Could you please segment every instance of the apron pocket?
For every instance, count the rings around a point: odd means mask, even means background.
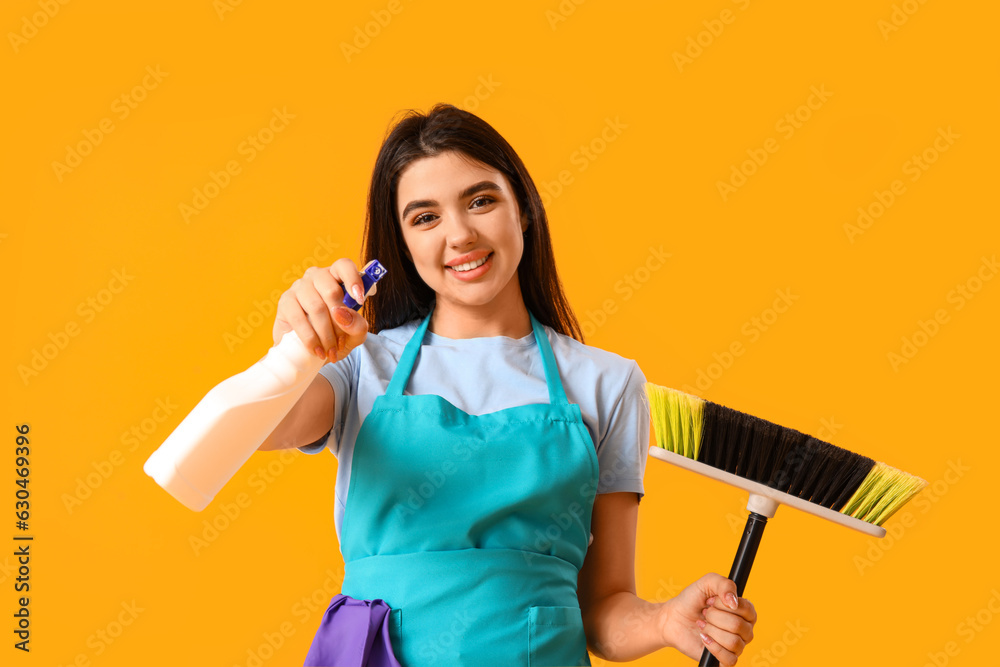
[[[582,614],[579,607],[557,606],[533,606],[528,609],[529,641],[529,667],[566,667],[589,666],[590,663],[586,648],[586,638],[583,627]]]

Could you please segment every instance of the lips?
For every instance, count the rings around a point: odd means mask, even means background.
[[[453,265],[449,267],[453,271],[461,273],[465,273],[473,270],[481,266],[486,263],[491,255],[488,255],[477,260],[461,264]]]
[[[478,261],[493,253],[492,251],[480,250],[454,258],[444,265],[449,268],[453,268],[465,264]]]
[[[446,270],[450,277],[461,282],[470,282],[477,281],[492,270],[493,262],[493,253],[491,252],[475,262],[460,264],[455,267],[451,266],[446,266]],[[458,267],[475,267],[465,270],[458,270]]]

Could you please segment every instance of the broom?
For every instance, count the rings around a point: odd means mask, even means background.
[[[878,538],[885,536],[884,522],[928,484],[925,480],[799,432],[677,390],[648,383],[646,389],[656,441],[649,451],[653,457],[740,488],[751,493],[747,507],[749,515],[729,577],[736,585],[738,596],[742,596],[767,519],[773,517],[779,504],[791,506]],[[718,667],[718,660],[705,648],[698,667]]]

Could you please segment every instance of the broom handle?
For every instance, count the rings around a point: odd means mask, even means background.
[[[742,597],[767,520],[766,516],[750,511],[746,525],[728,578],[735,583],[737,588],[737,596]],[[705,648],[702,654],[698,667],[719,667],[719,660]]]

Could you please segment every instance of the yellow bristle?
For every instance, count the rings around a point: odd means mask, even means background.
[[[657,446],[692,459],[697,459],[701,443],[703,400],[695,396],[647,382],[646,388]]]
[[[878,461],[854,494],[840,512],[879,526],[928,484],[925,480],[887,465]]]
[[[645,386],[647,397],[649,402],[651,418],[655,439],[657,446],[673,451],[667,444],[668,435],[668,421],[667,410],[665,406],[667,399],[667,394],[666,389],[652,383],[647,382]]]
[[[704,401],[696,397],[686,393],[678,392],[683,397],[687,404],[686,414],[688,415],[690,428],[685,431],[687,438],[687,444],[690,452],[689,457],[697,460],[701,444],[702,422],[703,417],[702,412]]]

